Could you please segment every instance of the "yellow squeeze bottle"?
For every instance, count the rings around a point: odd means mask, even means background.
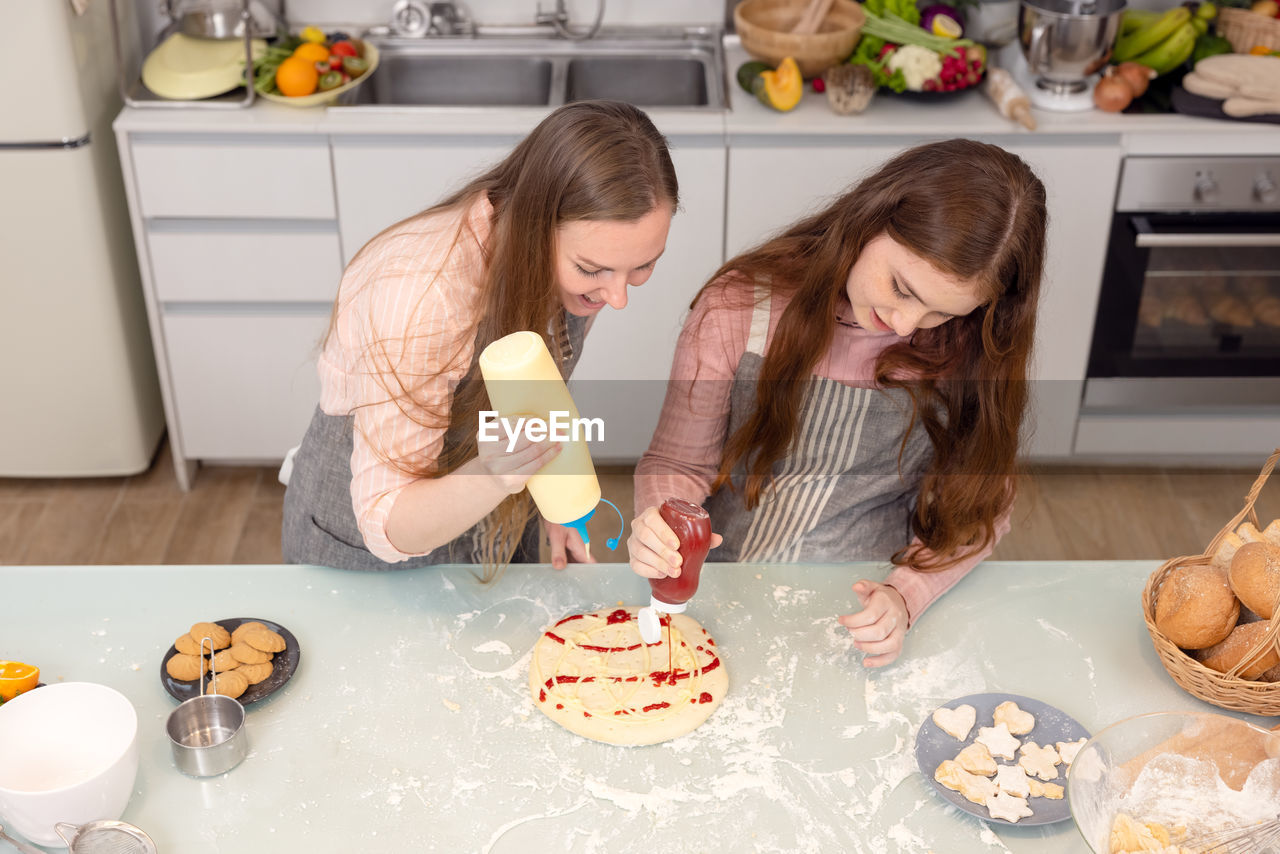
[[[561,452],[528,480],[527,487],[542,516],[550,522],[571,527],[578,531],[585,543],[589,543],[586,525],[602,499],[601,490],[583,431],[577,427],[581,419],[563,378],[542,337],[533,331],[520,331],[508,335],[489,344],[480,354],[479,365],[491,403],[499,416],[507,426],[517,423],[528,424],[538,419],[545,425],[556,423],[567,426]],[[619,538],[612,538],[606,542],[611,550],[616,548]],[[501,441],[506,441],[510,434],[498,431]]]

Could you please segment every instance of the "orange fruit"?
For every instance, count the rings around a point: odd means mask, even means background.
[[[313,62],[327,62],[331,52],[324,45],[310,42],[304,42],[293,52],[292,56],[297,57]]]
[[[277,69],[275,81],[278,89],[285,96],[306,96],[315,92],[318,84],[319,73],[315,67],[314,62],[297,56],[291,56],[281,62]]]
[[[0,660],[0,700],[8,701],[13,699],[17,695],[33,689],[37,685],[39,676],[39,669],[32,665],[16,662]]]

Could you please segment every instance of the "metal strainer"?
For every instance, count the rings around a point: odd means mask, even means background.
[[[157,854],[156,845],[148,834],[132,824],[111,820],[101,820],[82,825],[60,822],[55,825],[55,830],[66,841],[70,854]]]

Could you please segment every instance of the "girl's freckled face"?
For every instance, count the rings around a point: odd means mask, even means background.
[[[906,337],[917,329],[935,327],[955,317],[967,315],[982,304],[977,282],[964,281],[940,271],[886,234],[879,234],[864,247],[848,276],[846,289],[857,323],[865,329]]]

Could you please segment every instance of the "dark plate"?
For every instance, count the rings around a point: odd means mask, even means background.
[[[1171,97],[1173,109],[1184,114],[1222,120],[1270,123],[1280,123],[1280,114],[1267,114],[1244,117],[1229,116],[1222,109],[1223,99],[1214,99],[1194,94],[1179,86],[1173,89]]]
[[[231,618],[213,621],[230,632],[247,622],[258,622],[281,635],[287,644],[285,650],[275,654],[273,660],[273,671],[267,679],[255,685],[250,685],[238,699],[241,704],[246,706],[273,694],[289,680],[296,670],[300,659],[300,648],[294,635],[283,626],[270,620],[261,618]],[[166,664],[170,658],[178,653],[175,646],[171,646],[163,657],[160,667],[161,682],[167,693],[181,702],[200,694],[200,680],[185,681],[175,679],[167,673]],[[209,677],[205,676],[206,685]]]
[[[1010,825],[1015,823],[991,817],[985,807],[971,802],[958,793],[943,786],[934,779],[934,771],[944,759],[953,759],[963,749],[973,743],[981,726],[993,726],[993,712],[1000,703],[1010,700],[1035,717],[1035,725],[1029,734],[1014,737],[1023,743],[1032,741],[1041,746],[1087,738],[1091,735],[1083,726],[1058,709],[1040,701],[1019,695],[999,693],[987,693],[965,696],[945,703],[942,707],[953,709],[963,704],[974,706],[977,720],[965,741],[961,742],[939,728],[932,720],[932,710],[917,732],[916,755],[920,771],[941,797],[958,808],[988,822]],[[1070,818],[1070,811],[1065,792],[1067,776],[1060,764],[1058,779],[1050,781],[1064,787],[1064,799],[1027,798],[1034,815],[1016,821],[1017,826],[1050,824]],[[997,764],[1014,764],[997,757]]]

